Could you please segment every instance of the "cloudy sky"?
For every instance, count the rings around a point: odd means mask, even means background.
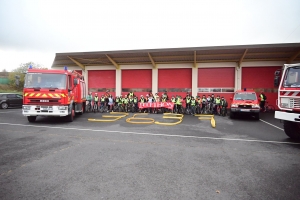
[[[33,62],[41,64],[47,67],[51,66],[56,53],[63,52],[75,52],[144,49],[191,47],[232,45],[282,43],[300,43],[300,0],[294,0],[181,0],[87,0],[0,0],[0,70],[5,69],[9,71],[16,68],[22,63]]]

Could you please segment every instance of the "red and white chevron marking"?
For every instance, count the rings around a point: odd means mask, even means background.
[[[300,91],[281,91],[280,94],[282,96],[300,96]]]

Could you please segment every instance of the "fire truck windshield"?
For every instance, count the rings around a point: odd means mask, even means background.
[[[292,67],[287,69],[285,75],[283,82],[283,87],[300,87],[300,66],[295,66],[297,67]]]
[[[36,73],[27,73],[25,77],[24,89],[25,88],[39,88],[60,89],[66,89],[66,79],[67,79],[66,75],[62,74],[54,74]]]

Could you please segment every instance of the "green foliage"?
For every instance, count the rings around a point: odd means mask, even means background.
[[[27,63],[23,63],[19,65],[21,66],[13,70],[12,71],[9,75],[9,83],[11,87],[12,88],[19,91],[23,90],[24,85],[24,81],[25,75],[30,65],[31,65],[33,69],[48,69],[39,64],[35,64],[34,62],[29,62]],[[16,82],[16,76],[19,76],[18,82],[20,83],[17,86]]]

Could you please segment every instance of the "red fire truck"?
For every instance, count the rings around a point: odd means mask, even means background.
[[[279,87],[278,92],[278,96],[277,105],[281,111],[275,111],[275,118],[283,120],[284,130],[288,137],[296,139],[300,139],[300,63],[298,64],[285,64],[282,69],[275,72],[274,86]]]
[[[56,70],[34,69],[30,67],[27,72],[25,78],[23,94],[23,103],[22,114],[27,117],[29,122],[34,122],[38,116],[54,116],[65,117],[66,121],[72,122],[76,113],[81,114],[85,111],[86,93],[86,88],[83,76],[75,71],[71,71],[66,69],[66,66],[64,70]]]

